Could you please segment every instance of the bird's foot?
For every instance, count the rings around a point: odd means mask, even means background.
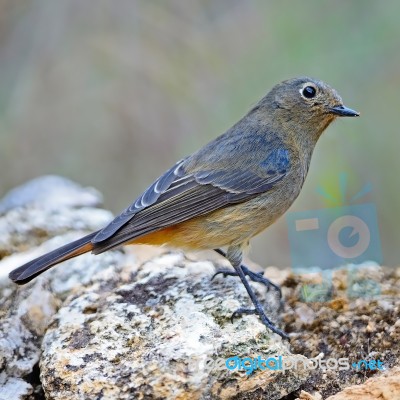
[[[272,331],[280,336],[284,339],[289,340],[288,335],[275,326],[266,315],[260,302],[257,298],[254,292],[246,278],[246,275],[253,281],[261,283],[269,288],[272,286],[279,294],[280,299],[282,295],[279,287],[263,276],[263,273],[256,273],[250,270],[244,265],[242,263],[242,252],[240,247],[230,247],[227,253],[220,249],[214,249],[214,251],[228,259],[235,270],[224,269],[216,272],[212,278],[213,280],[217,274],[223,274],[224,277],[229,276],[238,276],[241,280],[255,308],[253,309],[240,308],[233,313],[231,319],[244,314],[257,314],[265,326]]]
[[[263,272],[254,272],[242,264],[241,268],[244,274],[246,275],[254,282],[262,283],[268,290],[272,287],[278,294],[280,300],[282,297],[282,293],[280,287],[272,282],[267,278],[263,276]],[[222,274],[224,278],[228,276],[239,276],[238,273],[229,269],[221,269],[216,272],[211,279],[212,281],[217,275]]]
[[[264,311],[261,306],[253,309],[243,308],[238,309],[232,314],[231,318],[231,322],[233,323],[233,319],[239,317],[243,315],[258,315],[260,318],[263,324],[269,329],[280,336],[284,339],[289,341],[290,340],[288,335],[284,332],[275,326],[272,322],[266,315]]]

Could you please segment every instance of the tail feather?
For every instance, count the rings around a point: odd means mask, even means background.
[[[90,234],[56,249],[33,260],[10,272],[9,277],[12,280],[16,283],[21,285],[26,283],[53,266],[59,263],[90,251],[93,249],[93,245],[91,241],[98,232],[94,232]]]

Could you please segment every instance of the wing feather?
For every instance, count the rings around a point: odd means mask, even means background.
[[[96,252],[101,252],[138,237],[184,221],[236,203],[248,200],[258,194],[269,190],[286,175],[290,164],[288,151],[280,147],[274,146],[268,153],[266,158],[252,166],[237,168],[219,168],[189,172],[185,169],[187,158],[177,163],[150,186],[142,195],[93,238]]]
[[[183,176],[182,164],[184,160],[181,160],[166,172],[159,178],[138,198],[128,207],[95,236],[92,243],[96,244],[108,239],[110,237],[124,225],[130,221],[137,213],[151,205],[155,204],[161,195],[166,194],[167,190],[174,181],[178,182],[180,177]],[[171,189],[170,195],[174,196],[174,191]]]

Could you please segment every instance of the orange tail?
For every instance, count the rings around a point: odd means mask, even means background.
[[[53,266],[61,262],[85,253],[91,251],[93,247],[91,241],[98,232],[94,232],[73,242],[67,244],[35,259],[10,272],[9,277],[16,283],[21,285],[26,283]]]

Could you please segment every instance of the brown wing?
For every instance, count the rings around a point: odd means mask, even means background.
[[[100,232],[96,236],[93,240],[95,253],[99,253],[126,242],[131,241],[135,238],[213,211],[240,202],[248,200],[259,194],[269,190],[286,175],[289,164],[288,152],[279,148],[274,148],[261,163],[257,164],[255,168],[201,171],[193,173],[185,173],[185,160],[181,161],[168,171],[155,182],[129,207]]]

